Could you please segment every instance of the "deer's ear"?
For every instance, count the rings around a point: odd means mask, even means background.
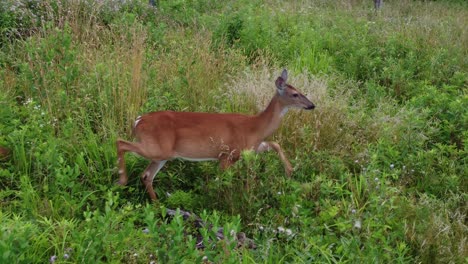
[[[286,83],[284,79],[282,77],[278,77],[276,81],[275,82],[277,88],[280,93],[282,93],[285,87],[286,87]]]
[[[283,82],[287,82],[288,77],[288,73],[286,69],[283,69],[281,76],[281,78],[285,81]]]
[[[284,90],[284,88],[286,88],[287,75],[287,71],[288,70],[284,69],[280,77],[278,77],[275,83],[279,93],[282,94]]]
[[[275,83],[278,89],[278,90],[282,91],[286,86],[287,78],[288,78],[288,74],[286,69],[285,68],[282,72],[281,76],[277,78],[277,79]]]

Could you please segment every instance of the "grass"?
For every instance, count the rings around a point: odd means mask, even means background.
[[[0,3],[0,145],[11,150],[8,158],[0,160],[0,216],[1,226],[0,259],[9,263],[144,262],[284,263],[335,262],[465,263],[468,257],[466,216],[468,115],[467,78],[467,5],[461,1],[407,1],[389,2],[377,13],[369,1],[225,1],[160,1],[157,9],[148,6],[146,1],[19,1]],[[127,188],[116,187],[117,174],[115,140],[119,138],[131,139],[132,120],[141,113],[160,110],[255,113],[264,109],[274,92],[274,81],[283,68],[288,68],[290,83],[306,94],[318,107],[312,112],[290,111],[272,139],[281,144],[295,169],[292,178],[285,177],[281,162],[272,152],[259,155],[248,153],[230,170],[222,173],[216,163],[169,162],[153,183],[160,201],[151,204],[138,178],[148,162],[136,156],[126,156],[130,182]],[[171,221],[164,217],[166,207],[193,211],[213,226],[200,230],[207,247],[196,250],[195,243],[199,233],[177,216]],[[258,249],[239,248],[230,230],[244,232],[256,242]],[[215,236],[218,227],[225,227],[227,240],[218,241]]]

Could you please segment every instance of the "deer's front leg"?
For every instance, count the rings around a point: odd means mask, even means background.
[[[231,166],[235,163],[240,159],[240,155],[235,153],[237,152],[235,151],[234,151],[229,154],[225,154],[221,155],[220,156],[218,159],[220,163],[219,164],[221,169],[224,170],[225,170]]]
[[[274,142],[268,142],[264,141],[258,146],[256,152],[259,153],[272,150],[272,149],[276,151],[284,165],[285,169],[285,172],[288,177],[290,177],[293,171],[293,169],[290,163],[286,157],[281,147],[278,143]]]

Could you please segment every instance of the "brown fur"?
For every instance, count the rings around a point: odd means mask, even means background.
[[[278,90],[266,109],[257,115],[207,113],[179,112],[165,111],[148,113],[140,117],[134,128],[134,132],[137,142],[118,140],[117,145],[120,178],[118,183],[125,186],[128,180],[125,169],[124,152],[133,152],[152,161],[141,177],[152,200],[157,200],[152,184],[155,175],[167,160],[178,158],[201,160],[211,159],[220,161],[221,168],[226,169],[238,160],[243,150],[253,150],[259,152],[274,150],[278,153],[285,167],[286,173],[289,177],[292,171],[292,167],[278,143],[262,141],[269,136],[279,127],[284,109],[290,107],[313,109],[315,105],[297,90],[286,82],[288,72],[284,71],[282,76],[277,78],[276,85]]]

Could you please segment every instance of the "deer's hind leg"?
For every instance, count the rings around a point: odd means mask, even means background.
[[[134,142],[130,142],[122,140],[117,140],[117,157],[118,166],[119,170],[118,170],[120,177],[118,183],[120,185],[125,186],[128,182],[128,178],[125,165],[125,160],[124,156],[126,152],[131,152],[136,153],[142,156],[143,156],[139,143]]]
[[[155,176],[160,170],[164,165],[166,163],[166,159],[161,161],[152,161],[145,170],[142,175],[141,178],[142,183],[145,185],[146,190],[148,193],[152,201],[158,200],[157,199],[157,197],[154,191],[153,184],[152,186],[153,182]]]

